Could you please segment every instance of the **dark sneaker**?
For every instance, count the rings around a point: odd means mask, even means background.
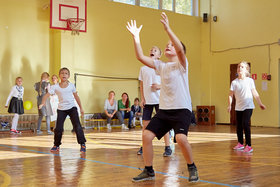
[[[131,180],[134,182],[138,182],[151,180],[155,180],[155,175],[154,171],[152,172],[148,172],[147,169],[144,169],[142,173],[141,173],[136,177],[135,177]]]
[[[163,154],[164,157],[168,157],[172,155],[172,151],[170,147],[170,146],[166,147],[165,148],[165,152]]]
[[[85,144],[81,144],[81,147],[80,152],[85,153],[86,152],[86,148]]]
[[[137,155],[142,155],[143,153],[142,146],[137,153]]]
[[[194,166],[190,167],[188,167],[189,175],[189,182],[198,182],[199,180],[198,172],[196,167]]]
[[[52,152],[56,152],[59,151],[59,146],[53,146],[50,151]]]

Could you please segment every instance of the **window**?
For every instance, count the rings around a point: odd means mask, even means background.
[[[198,0],[110,0],[112,1],[124,3],[134,5],[151,8],[158,9],[166,10],[171,11],[182,14],[190,15],[194,15],[198,14],[198,10],[196,6],[198,6]],[[194,9],[194,13],[193,11]]]
[[[140,0],[140,6],[147,7],[151,8],[158,9],[159,5],[159,1],[157,0]]]
[[[135,4],[135,0],[112,0],[116,2],[121,2],[122,3],[134,5]]]
[[[162,9],[166,10],[173,11],[173,0],[162,0]]]
[[[175,11],[178,13],[189,15],[192,15],[192,0],[176,0],[176,6]]]

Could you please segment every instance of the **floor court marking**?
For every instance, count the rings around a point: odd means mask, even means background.
[[[144,170],[137,167],[122,165],[118,164],[110,163],[99,161],[83,158],[73,158],[76,159],[80,159],[85,161],[89,161],[95,163],[106,165],[110,165],[120,167],[133,169],[140,170]],[[38,153],[49,155],[52,155],[62,157],[62,155],[39,151],[34,150],[25,148],[16,148],[13,146],[6,145],[0,144],[1,147],[11,148],[14,151],[19,150],[23,150]],[[238,185],[233,185],[221,183],[209,181],[203,180],[199,180],[199,182],[201,182],[205,183],[218,185],[222,186],[235,187],[241,187]],[[188,177],[186,177],[178,175],[169,174],[164,172],[156,171],[155,172],[155,173],[160,174],[167,176],[171,176],[176,177],[183,179],[187,179],[188,181]]]

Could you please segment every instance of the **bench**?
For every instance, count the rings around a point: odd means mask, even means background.
[[[84,116],[83,123],[83,127],[86,129],[95,128],[99,129],[103,127],[106,127],[107,123],[107,120],[102,118],[101,117],[101,113],[94,113],[92,114],[85,114]],[[111,127],[116,127],[120,126],[119,120],[117,118],[113,118],[111,121]],[[127,124],[128,123],[128,119],[126,119],[123,121]]]
[[[23,131],[24,130],[32,130],[34,133],[36,130],[38,118],[38,114],[22,114],[24,115],[20,115],[19,118],[18,123],[17,130]],[[3,114],[5,115],[0,115],[1,122],[2,121],[4,121],[9,123],[10,124],[5,127],[4,128],[1,124],[0,131],[10,131],[12,120],[12,119],[14,115],[12,114]]]

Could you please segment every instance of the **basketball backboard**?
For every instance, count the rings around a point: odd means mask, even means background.
[[[67,30],[72,30],[67,24],[67,19],[72,18],[79,19],[83,19],[85,20],[84,24],[80,27],[79,32],[86,32],[87,28],[87,0],[50,0],[50,28],[56,29]]]

